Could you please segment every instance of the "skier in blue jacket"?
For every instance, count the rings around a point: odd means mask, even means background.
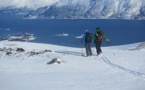
[[[83,42],[84,40],[85,44],[86,54],[87,56],[91,56],[92,54],[91,46],[92,40],[92,34],[87,30],[85,30],[85,33],[82,39]]]

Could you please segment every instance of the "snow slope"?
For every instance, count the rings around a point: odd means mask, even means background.
[[[103,53],[101,57],[96,56],[95,48],[92,48],[94,55],[90,57],[85,57],[81,55],[86,53],[85,52],[84,48],[78,48],[66,47],[55,45],[43,44],[24,42],[1,41],[0,48],[0,86],[1,90],[145,90],[145,57],[144,59],[145,52],[145,48],[136,49],[140,43],[118,46],[102,47]],[[49,64],[45,64],[54,58],[59,58],[62,62],[62,64],[53,64],[47,65]],[[24,52],[16,51],[17,48],[22,48],[25,50]],[[51,50],[52,52],[39,53],[45,50]],[[38,53],[31,55],[33,51]],[[6,55],[7,52],[11,52],[11,54]],[[3,47],[6,50],[2,50]]]

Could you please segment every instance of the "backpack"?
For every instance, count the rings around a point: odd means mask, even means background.
[[[92,34],[89,32],[86,33],[85,42],[89,43],[92,42]]]
[[[102,31],[101,30],[96,33],[98,34],[94,36],[96,36],[96,40],[98,41],[102,41],[103,39],[103,35],[104,35]]]

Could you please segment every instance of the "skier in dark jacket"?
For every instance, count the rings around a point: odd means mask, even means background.
[[[85,33],[82,39],[83,42],[84,40],[85,44],[86,54],[87,56],[91,56],[92,54],[91,46],[92,40],[92,34],[87,30],[85,30]],[[87,39],[88,39],[88,40],[87,41]]]
[[[107,44],[109,42],[109,38],[108,40],[107,38],[104,34],[99,27],[97,29],[96,27],[96,32],[94,34],[94,42],[96,47],[97,55],[100,55],[102,52],[101,48],[101,44],[103,40],[106,40]]]

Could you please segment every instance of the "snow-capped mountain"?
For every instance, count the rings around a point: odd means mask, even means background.
[[[36,10],[33,12],[27,12],[26,18],[38,18],[59,19],[63,19],[67,18],[72,19],[94,19],[99,18],[106,19],[110,18],[128,19],[145,19],[145,0],[34,0],[13,0],[10,2],[7,0],[3,1],[0,1],[0,7],[1,8],[7,7],[10,6],[18,8],[26,7],[32,10]],[[4,9],[3,13],[5,11]],[[1,9],[0,10],[1,11],[2,11]]]
[[[47,6],[38,8],[36,11],[26,16],[26,17],[31,18],[56,18],[63,19],[67,18],[72,19],[72,18],[79,19],[83,18],[87,19],[104,18],[108,19],[107,18],[131,19],[145,19],[145,0],[84,0],[59,0],[61,1],[51,4],[51,6]]]
[[[9,14],[15,15],[20,14],[28,14],[33,12],[34,10],[26,7],[18,8],[10,6],[9,7],[1,8],[0,9],[0,14],[8,15]]]
[[[34,10],[35,10],[40,7],[48,6],[52,3],[58,1],[56,0],[10,0],[12,1],[6,0],[0,0],[0,14],[27,14],[33,11]]]
[[[25,7],[33,9],[37,9],[37,8],[45,6],[50,5],[50,4],[55,2],[59,0],[0,0],[0,8],[3,8],[11,6],[13,7],[20,8]]]

